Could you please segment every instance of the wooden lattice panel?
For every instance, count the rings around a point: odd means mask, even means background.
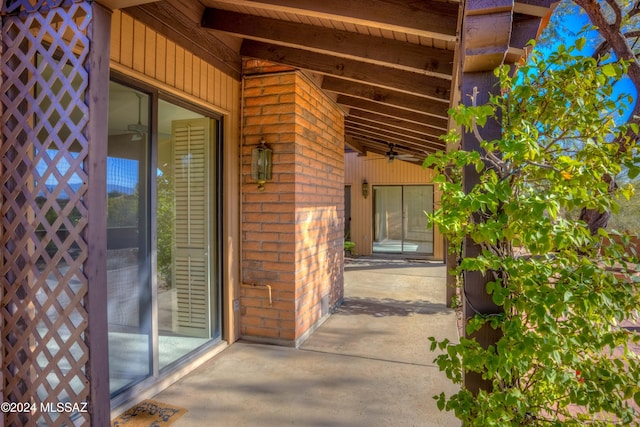
[[[47,404],[87,402],[89,397],[87,329],[88,317],[85,307],[88,283],[83,267],[87,254],[87,243],[83,237],[88,219],[87,204],[87,175],[84,169],[88,153],[87,127],[88,111],[86,100],[88,76],[87,61],[90,42],[85,32],[91,21],[90,4],[84,2],[38,1],[3,1],[3,12],[13,14],[4,17],[2,26],[0,104],[1,108],[0,183],[1,262],[0,267],[1,293],[2,392],[4,401],[33,404],[33,413],[4,413],[3,425],[11,426],[90,424],[89,413],[44,411]]]

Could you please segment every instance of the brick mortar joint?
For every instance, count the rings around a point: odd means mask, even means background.
[[[323,89],[314,81],[303,73],[297,70],[297,75],[301,77],[305,82],[317,90],[323,97],[323,99],[333,106],[334,108],[342,114],[343,120],[347,116],[347,112],[339,105],[332,99],[328,97]]]
[[[327,102],[331,104],[336,110],[340,111],[344,118],[348,114],[333,100],[326,95],[324,91],[317,83],[300,71],[301,70],[295,69],[297,70],[286,71],[282,71],[269,73],[251,74],[243,74],[242,77],[247,80],[251,79],[262,78],[266,76],[272,77],[270,76],[289,75],[294,74],[299,77],[319,92]]]

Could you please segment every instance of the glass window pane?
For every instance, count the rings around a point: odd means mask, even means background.
[[[149,376],[151,372],[151,301],[149,247],[148,165],[149,161],[149,96],[133,89],[116,83],[111,83],[107,169],[107,267],[110,389],[113,394]]]
[[[107,167],[108,217],[107,223],[108,305],[110,371],[110,391],[114,395],[182,358],[204,344],[220,337],[219,285],[217,278],[217,249],[216,162],[217,122],[198,113],[163,100],[157,100],[157,146],[151,151],[151,96],[124,85],[112,82],[110,88],[109,134]],[[158,275],[152,278],[151,267],[155,261]],[[151,242],[152,228],[155,232],[156,242]],[[156,295],[157,311],[151,306]],[[150,211],[151,201],[155,202],[155,211]],[[155,178],[155,192],[151,183]]]
[[[219,328],[215,280],[215,252],[214,237],[216,233],[214,181],[215,175],[215,121],[185,108],[160,100],[158,112],[159,119],[157,188],[157,231],[159,367],[163,368],[219,335]]]
[[[373,252],[377,252],[398,253],[402,252],[402,186],[373,186],[374,198],[374,231]]]
[[[403,252],[409,252],[427,254],[433,254],[433,228],[428,226],[427,214],[433,211],[433,186],[406,186],[404,189],[403,201],[404,205],[404,229]]]
[[[411,186],[374,186],[374,230],[373,253],[402,253],[433,254],[433,227],[429,228],[426,213],[433,212],[433,186],[409,185]]]

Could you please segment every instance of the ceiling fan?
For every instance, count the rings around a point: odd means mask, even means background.
[[[128,124],[127,128],[129,132],[134,132],[139,138],[144,134],[148,133],[148,126],[141,124],[142,112],[142,101],[143,95],[136,92],[135,94],[138,99],[138,122],[134,124]]]
[[[404,153],[400,154],[399,152],[395,150],[395,145],[393,144],[389,144],[389,151],[387,151],[385,155],[390,163],[391,163],[396,159],[406,161],[414,161],[414,162],[419,160],[417,157],[411,154]]]

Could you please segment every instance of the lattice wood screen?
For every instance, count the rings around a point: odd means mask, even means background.
[[[1,108],[0,183],[1,209],[0,249],[2,253],[0,269],[1,290],[2,396],[4,401],[34,404],[32,413],[4,413],[3,425],[10,426],[44,425],[49,426],[89,424],[90,414],[47,411],[40,405],[61,402],[80,403],[89,400],[87,329],[88,317],[85,307],[88,283],[83,267],[87,254],[87,243],[83,236],[88,221],[87,202],[87,177],[84,166],[87,161],[88,143],[86,132],[88,117],[86,98],[88,77],[87,62],[90,44],[87,29],[91,22],[91,5],[83,1],[24,1],[3,1],[0,101]]]

